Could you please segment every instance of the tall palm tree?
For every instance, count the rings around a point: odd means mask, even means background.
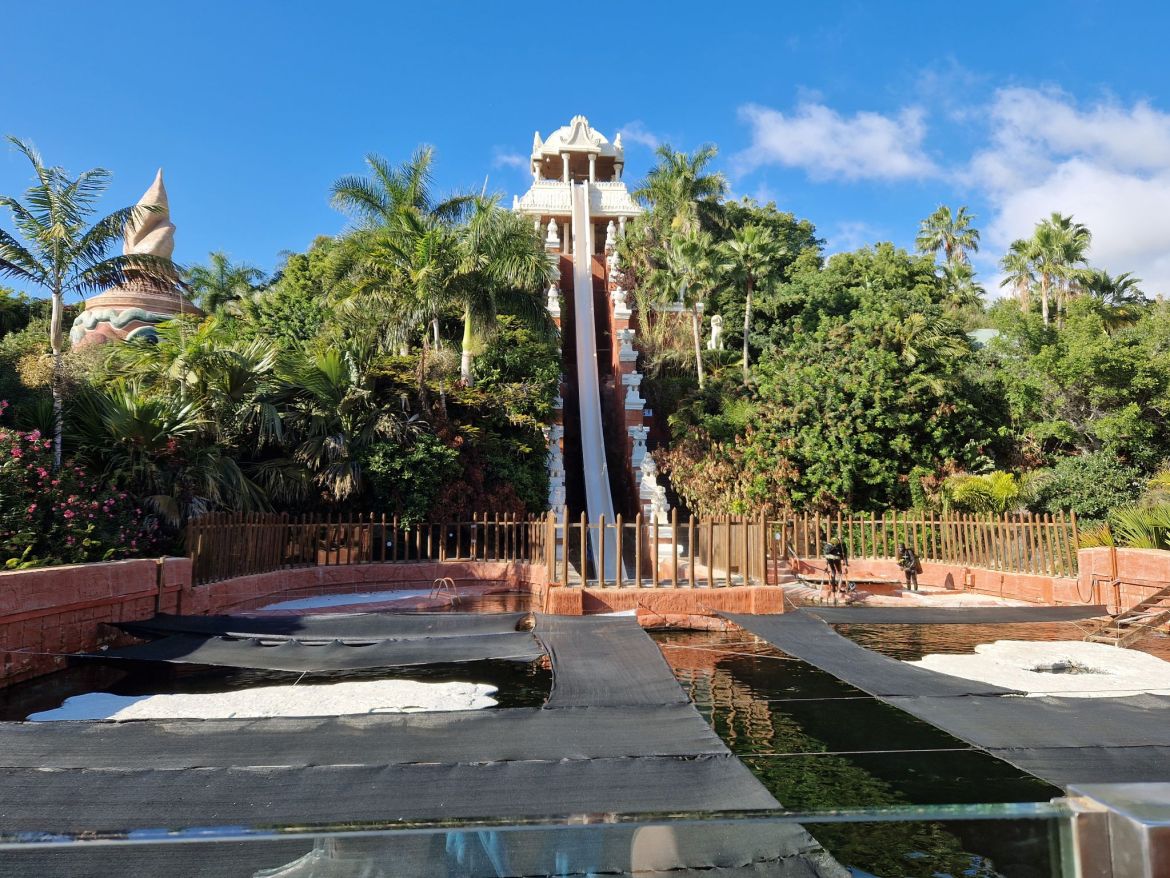
[[[707,169],[719,151],[714,145],[705,145],[691,154],[675,150],[665,143],[655,151],[658,161],[634,195],[650,204],[660,233],[665,234],[668,230],[693,232],[713,224],[714,211],[718,203],[728,192],[728,183],[722,173],[710,173]]]
[[[469,219],[460,230],[460,258],[457,297],[462,306],[464,326],[460,372],[462,381],[469,386],[472,382],[472,361],[479,337],[492,334],[497,329],[497,316],[501,310],[511,312],[540,335],[551,336],[556,330],[546,308],[545,291],[558,275],[555,258],[547,253],[542,239],[522,216],[500,208],[497,196],[475,198]]]
[[[712,237],[709,233],[698,231],[684,232],[678,231],[668,240],[662,250],[662,267],[655,270],[651,278],[651,285],[658,290],[663,299],[668,299],[675,290],[678,301],[690,314],[697,378],[700,389],[704,386],[705,378],[702,356],[702,306],[707,295],[715,285],[717,275],[716,248]]]
[[[1036,280],[1031,251],[1031,242],[1026,239],[1016,239],[1010,246],[1008,251],[999,264],[1005,275],[1000,284],[1003,287],[1010,286],[1019,302],[1023,312],[1028,312],[1031,306],[1031,293]]]
[[[985,292],[984,288],[976,281],[974,270],[968,261],[946,263],[941,267],[940,276],[943,286],[946,291],[946,305],[951,314],[957,314],[977,306]]]
[[[945,262],[952,265],[967,261],[967,251],[977,252],[981,233],[971,225],[974,217],[965,206],[961,206],[956,212],[952,212],[949,206],[941,205],[922,222],[916,241],[917,250],[924,254],[936,256],[941,249]]]
[[[1134,323],[1139,317],[1142,310],[1150,302],[1140,288],[1141,280],[1128,272],[1113,276],[1100,269],[1089,269],[1083,274],[1082,282],[1087,293],[1107,307],[1105,318],[1108,326],[1113,329]]]
[[[11,196],[0,196],[0,205],[8,209],[21,240],[0,228],[0,275],[47,290],[52,300],[50,339],[53,361],[52,393],[54,428],[54,465],[61,466],[63,434],[62,377],[62,317],[66,297],[100,292],[122,283],[131,277],[141,284],[160,289],[174,289],[179,270],[168,258],[142,254],[109,255],[111,247],[123,238],[126,224],[140,221],[146,213],[162,210],[152,206],[133,206],[118,210],[90,224],[98,199],[108,186],[111,174],[103,168],[93,168],[71,179],[63,168],[46,166],[33,145],[14,137],[7,138],[31,163],[36,180],[25,192],[23,201]]]
[[[718,246],[724,261],[722,269],[736,281],[742,283],[745,295],[745,309],[743,331],[742,370],[745,384],[749,381],[750,354],[749,345],[752,311],[752,299],[754,290],[771,281],[776,268],[776,259],[783,253],[783,245],[777,246],[770,229],[756,224],[749,223],[734,230],[731,238]]]
[[[227,254],[221,251],[209,253],[209,264],[192,266],[187,270],[187,284],[194,294],[201,309],[208,313],[213,313],[252,294],[265,279],[264,271],[244,263],[233,263]]]
[[[1050,299],[1055,288],[1058,313],[1062,312],[1075,286],[1077,277],[1086,261],[1087,251],[1092,238],[1089,230],[1082,224],[1073,222],[1072,218],[1055,212],[1050,217],[1037,224],[1029,249],[1030,257],[1040,281],[1042,314],[1045,325],[1050,323]]]
[[[404,209],[449,224],[457,221],[471,203],[471,196],[459,195],[444,199],[437,199],[433,192],[433,175],[434,149],[429,146],[420,146],[408,161],[396,167],[377,154],[367,154],[365,161],[371,172],[368,177],[352,175],[341,177],[332,185],[331,202],[335,208],[349,215],[362,226],[385,226],[391,224]]]

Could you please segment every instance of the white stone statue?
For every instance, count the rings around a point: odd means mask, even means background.
[[[627,328],[617,330],[616,334],[619,342],[619,362],[636,362],[638,356],[638,352],[634,347],[634,342],[636,335],[635,330]]]
[[[643,377],[640,372],[635,371],[623,375],[621,380],[623,385],[627,388],[624,403],[625,410],[641,410],[645,405],[645,399],[640,396],[640,386]]]
[[[559,318],[561,315],[560,292],[556,284],[551,284],[547,292],[547,309],[551,316]]]
[[[619,286],[611,292],[611,299],[613,306],[613,314],[616,319],[627,319],[632,316],[632,312],[627,302],[627,292]]]
[[[555,218],[550,218],[547,226],[545,243],[547,249],[560,248],[560,238],[557,224]]]
[[[707,346],[708,350],[723,350],[722,338],[723,324],[723,318],[719,315],[714,315],[711,319],[711,334]]]
[[[610,220],[607,225],[606,231],[605,248],[606,251],[612,251],[616,246],[616,230],[614,220]]]
[[[634,472],[636,481],[640,483],[642,475],[642,464],[647,454],[647,439],[649,428],[645,426],[636,426],[626,429],[632,440],[631,455],[631,466]]]

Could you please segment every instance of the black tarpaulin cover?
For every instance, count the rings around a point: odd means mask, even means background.
[[[724,615],[779,648],[943,730],[1055,785],[1141,781],[1170,781],[1170,696],[1150,694],[1115,697],[1025,697],[1020,693],[916,668],[866,649],[841,636],[811,616],[802,612],[774,616]]]
[[[641,707],[588,707],[548,710],[537,708],[295,718],[153,720],[118,722],[52,722],[0,723],[0,766],[51,769],[184,768],[243,766],[282,766],[340,764],[586,759],[601,756],[683,756],[727,753],[723,742],[690,704]]]
[[[582,760],[496,762],[479,764],[330,765],[322,766],[201,768],[182,770],[49,770],[0,767],[0,832],[74,832],[233,825],[250,826],[554,815],[569,813],[625,813],[705,811],[776,808],[777,802],[739,760],[729,754],[686,757],[611,757]]]
[[[821,607],[805,608],[799,612],[813,614],[829,623],[884,624],[994,624],[1075,621],[1107,615],[1106,607],[1098,605],[1081,606],[989,607],[960,607],[942,608],[920,607]]]
[[[553,687],[547,706],[551,708],[578,705],[647,705],[688,703],[688,699],[672,673],[661,652],[632,616],[588,616],[574,617],[537,614],[535,633],[552,659]]]
[[[510,633],[423,637],[381,640],[370,643],[348,643],[340,641],[305,643],[298,640],[265,641],[257,638],[202,637],[189,635],[176,635],[91,656],[108,659],[149,661],[302,672],[350,670],[501,659],[528,662],[545,655],[531,632],[514,631]]]
[[[721,615],[787,653],[829,673],[863,691],[875,696],[916,695],[932,696],[995,695],[1011,694],[1015,691],[989,684],[946,675],[916,667],[869,650],[835,632],[823,621],[803,612],[794,612],[774,615],[754,615],[725,613]]]
[[[231,615],[189,616],[161,614],[147,620],[119,623],[119,627],[133,634],[151,636],[174,634],[244,637],[262,637],[269,640],[282,639],[367,642],[415,637],[462,636],[476,634],[503,634],[517,631],[530,614],[525,613],[474,614],[469,613],[371,613],[239,616]]]

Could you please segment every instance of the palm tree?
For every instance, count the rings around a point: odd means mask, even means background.
[[[143,214],[162,209],[148,206],[134,206],[120,209],[89,225],[97,200],[109,184],[110,172],[96,167],[71,179],[61,167],[47,167],[33,145],[10,136],[9,141],[30,161],[37,181],[25,191],[24,202],[12,196],[0,196],[0,205],[8,209],[22,241],[0,228],[0,275],[44,289],[51,295],[50,343],[53,359],[52,393],[54,428],[54,466],[61,467],[63,436],[62,375],[62,317],[66,296],[102,292],[133,277],[138,283],[161,289],[174,289],[178,275],[177,267],[167,258],[142,254],[108,255],[113,244],[123,238],[126,224],[141,221]]]
[[[946,263],[941,267],[940,278],[946,293],[946,303],[949,311],[953,314],[960,313],[977,306],[985,292],[984,288],[975,279],[974,270],[969,262],[961,261],[954,263]]]
[[[408,161],[397,167],[392,166],[385,158],[375,154],[368,154],[365,160],[371,172],[370,177],[352,175],[339,178],[332,186],[331,202],[336,209],[348,214],[363,226],[385,226],[391,224],[400,213],[406,210],[448,224],[456,222],[463,214],[471,202],[471,196],[461,195],[437,200],[432,192],[434,151],[431,146],[420,146]]]
[[[545,291],[558,275],[555,258],[547,253],[542,239],[524,218],[499,206],[498,196],[484,197],[475,197],[470,218],[460,230],[460,260],[457,298],[462,305],[464,329],[462,342],[461,379],[467,386],[472,383],[472,360],[477,342],[475,337],[493,334],[497,327],[497,316],[501,310],[510,312],[540,335],[551,336],[556,330],[546,308]]]
[[[953,214],[949,206],[941,205],[922,222],[916,241],[917,248],[921,253],[934,256],[941,250],[944,255],[944,261],[951,265],[967,261],[967,251],[977,252],[980,238],[980,232],[971,226],[974,216],[969,214],[966,206],[962,206]]]
[[[413,428],[415,417],[405,418],[391,405],[385,405],[378,395],[369,352],[350,345],[346,348],[334,347],[321,352],[295,352],[280,367],[282,386],[273,399],[284,413],[286,437],[293,461],[306,468],[328,502],[339,503],[357,496],[365,489],[365,451],[374,443],[385,440],[403,440]]]
[[[264,271],[244,263],[232,263],[228,255],[220,251],[209,253],[209,266],[197,265],[187,269],[187,284],[197,298],[197,303],[204,312],[213,313],[252,294],[265,280]]]
[[[1149,302],[1139,285],[1143,282],[1128,271],[1113,277],[1102,269],[1089,269],[1083,273],[1081,280],[1087,293],[1107,307],[1105,318],[1109,328],[1116,328],[1133,323],[1138,319],[1142,310]]]
[[[783,246],[776,247],[770,228],[750,223],[733,230],[732,238],[720,244],[719,250],[725,261],[722,268],[737,281],[742,282],[745,295],[745,312],[744,316],[742,368],[744,383],[748,383],[750,359],[749,342],[752,312],[752,298],[754,290],[770,281],[775,270],[777,257],[783,253]]]
[[[1031,306],[1031,292],[1036,280],[1032,258],[1030,241],[1025,239],[1017,239],[1010,245],[1009,250],[999,264],[1005,274],[1000,286],[1010,286],[1020,303],[1021,310],[1027,313]]]
[[[716,251],[712,236],[704,231],[675,232],[662,249],[662,267],[654,271],[650,284],[659,291],[662,298],[667,300],[676,289],[678,302],[690,313],[698,385],[701,389],[705,382],[702,354],[701,327],[703,302],[715,283],[717,274]]]
[[[664,235],[668,230],[690,232],[712,225],[716,206],[727,193],[728,185],[725,177],[720,173],[707,173],[707,167],[719,152],[715,145],[705,145],[691,154],[674,150],[664,143],[655,151],[659,162],[648,174],[641,187],[634,192],[634,196],[650,203],[659,232]]]
[[[1072,217],[1054,212],[1048,221],[1059,230],[1061,237],[1060,253],[1063,266],[1059,276],[1059,298],[1058,309],[1061,316],[1066,311],[1068,299],[1080,292],[1087,262],[1087,252],[1091,243],[1091,233],[1084,224],[1073,222]]]

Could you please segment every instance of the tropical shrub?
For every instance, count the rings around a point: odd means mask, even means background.
[[[38,431],[22,432],[0,428],[0,563],[9,568],[54,563],[75,563],[149,555],[161,549],[165,538],[158,519],[141,508],[127,493],[117,491],[88,474],[82,467],[68,464],[53,472],[52,442]],[[0,402],[0,414],[8,405]]]
[[[1139,468],[1123,463],[1107,451],[1061,458],[1052,468],[1044,472],[1044,480],[1038,491],[1038,505],[1051,513],[1071,510],[1084,519],[1105,519],[1112,509],[1129,506],[1139,500],[1145,480]]]

